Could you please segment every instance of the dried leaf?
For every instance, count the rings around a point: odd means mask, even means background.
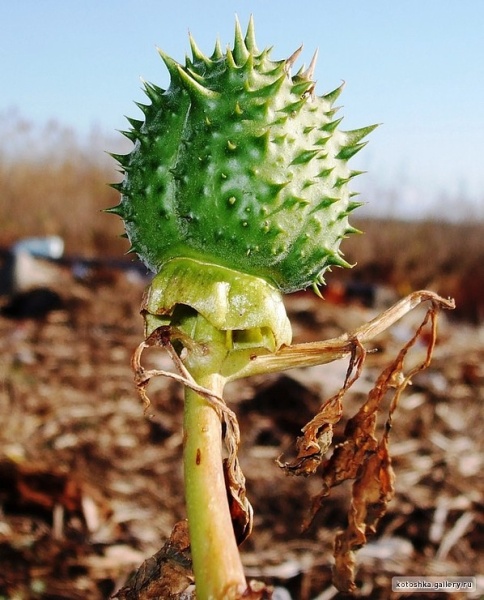
[[[388,450],[388,439],[394,412],[401,394],[414,375],[429,365],[436,340],[436,322],[437,306],[432,304],[414,335],[403,347],[396,358],[380,375],[366,402],[358,412],[348,423],[345,433],[350,435],[349,447],[366,449],[366,453],[356,452],[353,462],[345,463],[345,467],[350,467],[344,476],[356,479],[352,489],[352,498],[348,518],[348,525],[345,531],[337,535],[334,548],[335,564],[333,571],[333,583],[339,590],[351,592],[355,587],[354,578],[355,560],[354,551],[366,543],[368,534],[375,534],[377,523],[386,512],[386,508],[394,495],[394,475]],[[430,319],[431,329],[428,339],[428,348],[425,360],[404,375],[404,361],[408,352],[422,335]],[[382,402],[390,388],[396,388],[390,407],[384,433],[381,439],[378,443],[375,436],[376,416]],[[329,493],[328,481],[323,482],[323,489]],[[336,460],[335,472],[339,472],[339,465]],[[330,469],[328,479],[332,479],[333,473]]]
[[[113,600],[156,600],[162,598],[168,600],[180,600],[184,592],[193,582],[189,543],[188,526],[186,521],[182,521],[176,524],[168,541],[156,554],[145,561],[133,576],[128,584],[120,590],[113,596]]]
[[[352,499],[348,517],[348,528],[336,535],[334,552],[335,564],[333,571],[333,583],[341,591],[351,592],[355,589],[354,578],[355,557],[353,552],[366,543],[368,534],[375,534],[378,521],[385,514],[387,505],[394,496],[394,475],[388,450],[388,428],[377,449],[363,465],[352,488]]]
[[[298,453],[295,459],[289,463],[283,463],[278,459],[278,463],[288,474],[301,475],[307,476],[313,474],[319,466],[324,456],[329,449],[333,438],[333,428],[340,420],[343,414],[342,399],[346,392],[360,376],[366,353],[363,347],[356,341],[352,353],[344,384],[336,394],[323,404],[320,410],[314,418],[302,428],[303,436],[297,439],[296,446]],[[356,373],[352,375],[355,369]]]
[[[322,464],[322,490],[313,500],[310,515],[303,527],[308,527],[332,488],[349,479],[354,480],[347,528],[336,536],[334,551],[335,563],[333,573],[334,584],[339,590],[349,592],[355,589],[355,551],[366,543],[368,535],[374,534],[378,524],[394,494],[394,475],[388,450],[389,436],[393,415],[402,392],[415,374],[429,365],[436,340],[436,317],[439,304],[433,302],[413,337],[407,342],[390,365],[382,371],[365,402],[354,416],[348,420],[343,434],[344,440],[336,446],[330,458]],[[298,475],[308,475],[315,472],[330,444],[334,425],[339,421],[342,415],[342,400],[345,393],[360,374],[366,353],[355,338],[352,356],[344,384],[340,391],[323,405],[320,411],[303,429],[304,436],[297,440],[298,454],[294,463],[279,463],[286,471]],[[426,356],[423,362],[404,374],[404,361],[409,351],[421,337],[428,343]],[[390,388],[394,390],[383,435],[379,441],[376,432],[378,414]],[[430,320],[432,330],[426,336],[424,331]]]

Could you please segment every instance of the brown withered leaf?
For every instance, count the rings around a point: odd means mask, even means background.
[[[342,475],[346,478],[356,478],[352,490],[352,497],[346,530],[338,534],[335,540],[334,556],[333,583],[341,591],[351,591],[355,589],[355,551],[366,543],[368,535],[376,533],[376,527],[394,495],[394,475],[388,448],[393,415],[402,392],[416,373],[426,368],[430,363],[436,340],[436,323],[437,307],[432,304],[414,335],[402,348],[395,359],[379,376],[375,385],[369,393],[368,400],[348,423],[345,432],[350,435],[348,447],[356,450],[351,461],[351,456],[343,452],[339,455],[344,457],[343,463],[339,464],[337,460],[323,479],[323,488],[329,493],[329,485],[334,485]],[[405,359],[409,351],[423,334],[425,328],[430,320],[430,332],[425,360],[411,369],[405,377],[403,372]],[[391,388],[395,389],[383,434],[379,443],[375,437],[376,417],[385,396]]]
[[[292,462],[282,462],[279,457],[276,463],[289,474],[307,476],[314,474],[321,463],[332,442],[334,426],[340,421],[343,413],[342,399],[347,391],[360,376],[366,354],[365,350],[359,343],[355,341],[344,383],[340,390],[323,404],[313,419],[302,428],[303,436],[299,437],[296,442],[297,456]]]
[[[355,551],[367,542],[367,535],[376,533],[376,526],[381,517],[385,514],[387,506],[394,496],[394,475],[388,450],[388,428],[377,449],[363,465],[353,485],[351,503],[348,516],[348,526],[346,530],[337,534],[335,541],[334,552],[335,563],[333,571],[333,584],[341,591],[352,592],[355,588],[354,578],[355,562]]]
[[[175,524],[169,539],[157,553],[145,561],[131,578],[127,585],[121,589],[110,598],[113,600],[186,600],[197,597],[192,587],[194,581],[191,558],[188,524],[185,520]],[[247,583],[247,588],[241,595],[240,600],[271,600],[273,588],[263,582],[252,580]]]
[[[113,600],[157,600],[161,598],[168,600],[178,600],[189,586],[193,583],[188,528],[187,521],[180,521],[175,526],[169,539],[159,551],[143,563],[125,587],[112,596]]]
[[[333,571],[333,582],[340,591],[350,592],[355,589],[355,551],[366,543],[368,535],[374,534],[378,523],[394,495],[394,475],[388,448],[393,415],[402,392],[415,374],[429,365],[436,339],[436,326],[437,304],[432,304],[414,335],[404,346],[390,365],[383,370],[370,392],[366,401],[354,416],[348,420],[344,432],[344,440],[335,447],[332,456],[322,464],[322,490],[313,500],[310,514],[303,526],[308,527],[332,488],[349,479],[354,480],[347,527],[336,536],[334,551],[335,563]],[[342,416],[342,398],[349,387],[359,377],[366,352],[355,339],[355,350],[352,355],[345,383],[339,392],[323,405],[319,413],[303,429],[304,436],[298,439],[298,455],[294,463],[281,465],[288,472],[298,475],[312,474],[317,468],[329,446],[334,425]],[[425,360],[404,374],[404,360],[419,338],[425,338],[428,344]],[[376,433],[378,413],[390,389],[394,390],[383,434],[379,440]],[[430,334],[424,336],[424,330],[430,321]],[[356,354],[357,347],[361,351]]]
[[[245,478],[242,471],[236,454],[232,452],[229,458],[223,460],[223,464],[224,474],[231,518],[237,542],[240,545],[251,533],[253,521],[253,509],[246,495]]]

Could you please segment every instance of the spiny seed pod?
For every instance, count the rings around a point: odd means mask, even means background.
[[[167,91],[146,82],[145,90],[151,104],[140,105],[145,121],[129,119],[132,127],[125,135],[134,142],[134,149],[127,155],[116,156],[125,174],[124,182],[114,186],[122,193],[121,204],[109,210],[123,218],[132,248],[152,271],[158,274],[171,259],[187,258],[217,265],[262,278],[282,292],[291,292],[324,283],[323,273],[332,266],[348,266],[339,249],[341,240],[356,230],[349,225],[348,216],[360,203],[353,200],[347,183],[358,173],[348,168],[348,160],[366,144],[361,141],[375,126],[349,131],[340,131],[334,103],[342,90],[342,86],[323,96],[316,96],[313,78],[315,57],[308,69],[291,76],[291,69],[301,49],[286,60],[272,61],[269,50],[258,51],[251,19],[245,38],[236,22],[234,47],[223,53],[218,42],[212,55],[205,56],[190,37],[192,55],[184,67],[160,51],[172,79]]]

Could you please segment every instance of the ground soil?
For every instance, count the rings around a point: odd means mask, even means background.
[[[140,564],[162,547],[176,523],[185,518],[181,469],[183,392],[178,383],[160,378],[150,384],[151,409],[145,414],[137,396],[130,367],[131,354],[143,337],[143,324],[138,312],[143,283],[128,281],[124,275],[104,275],[87,282],[71,282],[61,290],[67,306],[42,322],[17,323],[0,317],[0,566],[0,599],[108,599]],[[396,494],[371,541],[358,554],[356,598],[407,598],[391,591],[391,578],[396,575],[477,576],[484,573],[483,544],[482,408],[484,343],[482,326],[454,320],[447,314],[440,319],[439,340],[431,367],[416,377],[402,399],[394,418],[390,450],[396,475]],[[227,400],[238,416],[242,435],[241,462],[255,516],[253,535],[241,547],[247,576],[286,589],[294,600],[327,600],[346,597],[331,585],[332,545],[336,532],[345,526],[350,489],[346,484],[334,489],[307,530],[300,531],[314,496],[321,490],[317,475],[307,478],[286,477],[276,463],[278,456],[290,454],[300,430],[324,400],[342,385],[347,364],[343,362],[242,381],[227,388]],[[297,341],[330,338],[375,316],[376,308],[323,302],[309,291],[286,299]],[[382,367],[411,334],[421,315],[406,318],[377,340],[361,378],[346,395],[344,420],[357,410]],[[158,368],[170,368],[162,350],[149,350],[145,360]],[[479,596],[431,593],[425,598],[467,598]]]

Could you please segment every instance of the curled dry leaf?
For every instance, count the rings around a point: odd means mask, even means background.
[[[302,428],[303,436],[298,438],[296,442],[297,456],[291,463],[283,463],[279,458],[277,462],[289,474],[308,476],[315,473],[326,453],[330,448],[333,437],[333,428],[341,419],[343,412],[342,399],[346,392],[353,384],[359,378],[366,354],[365,350],[356,340],[351,356],[344,384],[338,392],[323,404],[320,410],[311,421]]]
[[[387,429],[376,449],[364,463],[353,485],[351,503],[348,515],[348,527],[342,532],[338,533],[335,539],[334,552],[335,562],[333,572],[333,583],[341,591],[353,591],[355,587],[355,551],[366,543],[368,534],[376,534],[376,526],[381,517],[385,514],[388,503],[394,498],[394,474],[388,449],[388,437],[389,429]]]
[[[145,561],[139,568],[128,584],[120,590],[113,596],[113,600],[153,600],[163,598],[167,600],[180,600],[185,597],[184,592],[193,582],[190,551],[190,547],[187,521],[182,521],[176,524],[169,539],[165,544],[156,554]]]
[[[398,405],[400,395],[416,373],[429,365],[436,340],[436,326],[437,306],[433,303],[429,308],[423,321],[413,336],[404,346],[389,366],[383,370],[369,394],[367,400],[355,415],[348,420],[343,434],[344,440],[336,446],[331,457],[322,464],[322,490],[313,500],[310,516],[304,527],[309,525],[332,488],[349,479],[354,480],[347,528],[336,536],[334,551],[335,562],[333,576],[334,584],[339,590],[349,592],[355,589],[355,551],[366,543],[368,535],[374,534],[379,520],[385,514],[387,505],[394,496],[394,476],[388,446],[393,414]],[[279,464],[290,474],[307,475],[314,473],[329,448],[334,425],[342,418],[342,397],[351,385],[359,377],[366,353],[362,349],[357,358],[353,352],[345,383],[340,391],[323,405],[320,411],[303,429],[304,436],[298,439],[298,455],[292,463]],[[425,338],[428,342],[426,357],[423,362],[404,374],[404,361],[409,351],[420,338]],[[382,437],[379,441],[376,432],[378,414],[385,398],[390,389],[394,391]],[[424,336],[424,331],[430,320],[430,334]]]

